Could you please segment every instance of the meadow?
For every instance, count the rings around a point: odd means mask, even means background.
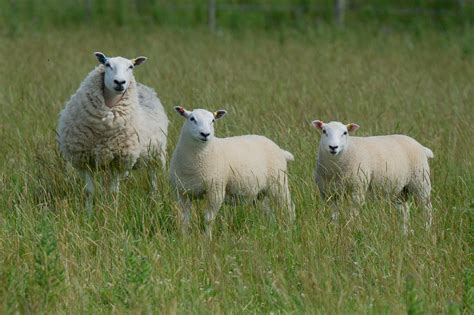
[[[208,33],[205,29],[143,28],[90,29],[86,28],[27,32],[14,37],[0,37],[0,275],[0,313],[346,313],[473,314],[474,308],[473,223],[474,201],[473,190],[474,51],[472,31],[393,32],[379,29],[335,29],[323,26],[303,33],[291,29],[272,32],[253,31]],[[157,90],[171,121],[168,152],[171,156],[183,121],[172,109],[177,104],[190,108],[227,109],[228,115],[216,124],[217,137],[252,133],[265,135],[296,156],[289,168],[290,187],[298,215],[294,225],[287,225],[277,213],[273,219],[266,218],[258,205],[225,206],[219,213],[212,242],[203,233],[201,212],[195,211],[189,236],[181,235],[176,222],[178,210],[165,174],[160,174],[160,193],[150,196],[145,172],[137,171],[122,185],[119,205],[115,208],[106,190],[97,195],[95,215],[88,216],[83,206],[83,183],[59,155],[54,135],[60,109],[96,63],[93,51],[132,57],[144,55],[150,59],[134,71],[137,80]],[[430,231],[424,229],[424,214],[413,206],[410,235],[401,232],[401,218],[394,207],[377,200],[366,203],[357,219],[342,218],[339,224],[330,223],[331,210],[322,203],[312,177],[319,137],[309,122],[317,119],[360,123],[359,135],[402,133],[411,135],[434,152],[436,158],[431,160],[433,188],[434,224]]]

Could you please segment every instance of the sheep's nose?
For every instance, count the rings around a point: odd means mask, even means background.
[[[200,133],[203,137],[207,138],[210,134],[211,133],[206,133],[202,132]]]
[[[329,144],[329,148],[332,150],[334,150],[338,148],[338,146],[330,146]]]
[[[124,80],[122,81],[114,80],[114,84],[115,83],[119,85],[122,85],[126,83],[126,81]]]

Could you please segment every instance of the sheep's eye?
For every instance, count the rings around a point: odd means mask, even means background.
[[[111,65],[108,63],[105,64],[106,67],[111,68]]]
[[[326,134],[326,130],[324,128],[322,132],[324,133],[322,134]]]
[[[347,135],[348,133],[346,130],[343,134],[343,135]]]
[[[191,116],[190,121],[195,122],[195,118],[193,116],[192,118]]]
[[[212,122],[213,124],[215,121],[215,119],[213,119]]]
[[[133,69],[134,68],[132,64],[131,66],[130,64],[129,69]]]

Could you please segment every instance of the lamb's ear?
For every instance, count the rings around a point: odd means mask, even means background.
[[[213,113],[214,115],[214,117],[216,120],[222,118],[227,112],[224,110],[219,110]]]
[[[346,126],[348,130],[348,132],[354,132],[358,129],[359,129],[360,126],[359,125],[354,123],[349,123],[351,124],[347,124]]]
[[[107,57],[101,52],[95,52],[94,54],[99,62],[99,63],[104,64],[106,63],[107,59]]]
[[[147,57],[141,56],[131,60],[134,66],[138,66],[143,63],[147,60]]]
[[[312,120],[312,125],[317,129],[322,130],[324,124],[323,121],[318,120],[314,120],[313,122]]]
[[[184,108],[185,107],[179,106],[175,106],[174,108],[178,113],[179,114],[184,117],[187,118],[188,118],[190,114],[191,113]]]

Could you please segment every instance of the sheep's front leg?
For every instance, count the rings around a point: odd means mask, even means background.
[[[113,170],[112,172],[112,176],[109,187],[109,191],[112,193],[116,194],[119,192],[120,184],[120,180],[125,176],[125,172],[121,172],[117,170]]]
[[[331,211],[331,221],[333,222],[337,222],[339,217],[339,211],[338,206],[336,202],[336,198],[337,194],[334,190],[331,195],[324,187],[323,185],[318,185],[320,193],[321,198],[324,202],[324,203],[330,207]]]
[[[85,189],[86,198],[85,205],[86,209],[89,214],[92,214],[93,206],[93,199],[95,190],[95,186],[94,181],[92,174],[89,170],[82,170],[84,171],[80,171],[80,175],[84,180],[86,184]]]
[[[111,180],[109,184],[109,190],[112,195],[114,207],[118,207],[119,203],[119,198],[120,184],[123,179],[127,177],[129,173],[129,169],[121,170],[117,169],[113,169],[112,171],[112,175]]]
[[[208,206],[204,216],[205,221],[205,225],[206,233],[211,240],[212,238],[212,229],[213,223],[218,212],[225,198],[225,193],[223,189],[213,189],[208,194]]]
[[[189,230],[189,226],[191,214],[192,204],[191,200],[185,194],[179,193],[178,194],[178,203],[180,207],[181,211],[181,229],[183,233],[183,234],[187,234],[188,230]]]
[[[357,217],[359,214],[360,209],[363,205],[365,203],[365,199],[368,188],[368,185],[366,180],[361,180],[363,181],[357,181],[353,182],[350,186],[351,196],[351,200],[352,204],[351,206],[350,213],[351,217]]]

